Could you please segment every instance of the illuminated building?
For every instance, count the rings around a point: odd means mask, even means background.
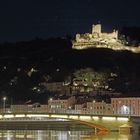
[[[140,116],[140,97],[130,97],[126,98],[111,98],[111,102],[113,109],[113,114],[116,115],[129,115],[136,116]]]
[[[75,112],[77,113],[81,113],[82,115],[83,111],[83,107],[84,109],[86,105],[86,103],[81,104],[83,103],[78,103],[80,104],[75,104]]]
[[[48,105],[51,113],[52,112],[66,112],[67,109],[71,109],[71,108],[75,103],[75,97],[74,96],[68,97],[64,96],[66,97],[60,97],[56,99],[52,98],[49,100],[48,101]]]
[[[139,53],[140,51],[140,46],[138,47],[126,46],[120,42],[122,41],[118,39],[118,32],[117,30],[113,30],[113,32],[109,33],[102,32],[101,24],[96,24],[98,25],[93,25],[92,28],[92,32],[90,33],[80,34],[76,34],[76,39],[71,43],[73,43],[72,48],[75,49],[82,50],[80,49],[95,48],[107,48],[115,50],[127,50],[135,53]]]
[[[87,113],[94,114],[101,114],[99,115],[104,114],[112,114],[112,109],[111,104],[107,104],[107,103],[103,101],[101,102],[91,101],[93,102],[87,102]]]
[[[89,102],[90,101],[85,101],[82,103],[76,103],[76,101],[75,96],[67,97],[69,96],[62,96],[64,97],[54,98],[50,98],[48,101],[48,105],[45,105],[35,106],[35,104],[31,105],[11,105],[10,108],[6,108],[6,113],[12,113],[10,112],[16,113],[20,113],[20,112],[24,113],[28,112],[49,113],[63,113],[82,114],[86,114],[105,115],[112,115],[136,116],[140,116],[140,97],[118,98],[111,98],[111,103],[107,103],[103,101],[102,102],[98,102],[94,100]]]

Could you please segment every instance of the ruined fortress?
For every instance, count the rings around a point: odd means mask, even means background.
[[[121,43],[121,40],[118,39],[118,31],[116,30],[112,30],[114,31],[110,33],[106,33],[102,32],[102,28],[101,24],[95,24],[97,25],[92,25],[92,32],[90,33],[80,34],[76,34],[76,39],[72,42],[73,44],[72,48],[75,49],[82,50],[80,49],[95,48],[109,48],[115,50],[126,50],[136,53],[140,53],[140,46],[138,47],[134,47],[126,46]]]

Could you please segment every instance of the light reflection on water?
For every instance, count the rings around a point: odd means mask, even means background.
[[[62,131],[56,130],[1,130],[0,133],[0,140],[139,140],[140,138],[137,134],[130,135],[128,134],[119,134],[119,132],[112,132],[108,134],[100,136],[96,135],[92,130],[74,131],[66,131],[60,130]]]

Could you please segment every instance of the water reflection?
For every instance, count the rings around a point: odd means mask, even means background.
[[[140,139],[140,137],[139,136],[135,134],[131,135],[127,134],[119,134],[119,132],[112,132],[108,134],[99,136],[100,135],[96,135],[92,130],[76,131],[71,131],[47,130],[1,130],[0,133],[0,140],[136,140]]]
[[[93,132],[88,130],[89,131],[63,131],[47,130],[43,131],[45,130],[10,130],[6,131],[6,130],[4,131],[0,131],[0,140],[6,139],[7,140],[17,140],[21,139],[26,140],[24,139],[28,140],[32,140],[30,139],[35,140],[80,140],[84,138],[85,137],[89,137],[91,136]]]

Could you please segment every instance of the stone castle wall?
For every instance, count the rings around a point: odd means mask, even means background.
[[[74,49],[78,49],[81,50],[79,49],[95,48],[109,48],[115,50],[127,50],[132,52],[139,53],[140,51],[140,46],[138,47],[136,47],[124,46],[118,38],[118,32],[119,31],[115,30],[114,31],[110,33],[102,32],[102,28],[101,24],[95,24],[97,25],[92,25],[92,32],[90,33],[80,34],[76,34],[76,38],[73,42],[73,44],[72,48]]]

